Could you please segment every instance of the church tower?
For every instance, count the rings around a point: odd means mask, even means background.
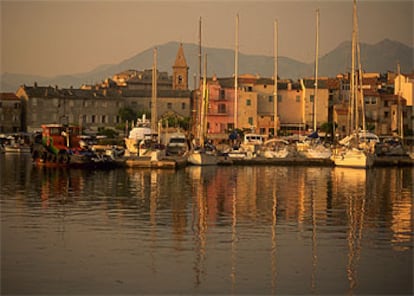
[[[174,90],[188,90],[188,70],[189,68],[186,61],[182,44],[181,43],[177,53],[175,62],[173,66],[173,77],[172,86]]]

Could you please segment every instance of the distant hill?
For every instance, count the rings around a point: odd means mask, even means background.
[[[1,91],[16,91],[21,84],[31,85],[35,81],[40,85],[57,85],[63,88],[72,86],[77,88],[82,84],[94,84],[125,70],[132,69],[143,70],[152,68],[153,48],[150,48],[117,64],[102,65],[89,72],[72,75],[62,75],[54,77],[47,77],[30,75],[7,73],[1,74]],[[398,61],[401,65],[401,71],[406,74],[414,70],[414,49],[399,42],[386,39],[373,45],[361,43],[361,59],[364,70],[368,72],[380,72],[395,71]],[[351,43],[347,41],[342,43],[336,48],[319,59],[319,76],[326,76],[333,77],[340,73],[349,72],[351,60]],[[208,76],[215,74],[219,77],[228,77],[234,74],[234,51],[230,49],[210,48],[203,48],[203,53],[207,53],[207,72]],[[273,77],[273,57],[258,55],[247,55],[239,52],[239,74],[246,73],[257,74],[263,77]],[[278,64],[278,75],[282,78],[296,79],[313,75],[314,63],[305,63],[286,57],[279,57]],[[171,74],[179,44],[178,42],[168,42],[168,43],[156,46],[158,50],[158,69]],[[194,84],[191,77],[198,72],[198,44],[183,43],[186,58],[189,68],[190,79],[189,84],[191,89]]]

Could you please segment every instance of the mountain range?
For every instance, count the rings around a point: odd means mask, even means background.
[[[45,77],[33,75],[2,73],[0,79],[2,92],[15,92],[22,84],[31,85],[36,82],[40,85],[56,85],[62,88],[79,87],[83,84],[93,84],[98,83],[116,74],[129,69],[143,70],[152,68],[153,56],[153,48],[150,48],[117,64],[102,65],[88,72],[71,75],[61,75],[54,77]],[[361,60],[364,71],[384,73],[388,71],[396,71],[398,61],[404,74],[414,71],[414,48],[396,41],[385,39],[373,45],[361,43]],[[334,77],[339,73],[349,72],[351,61],[351,41],[345,41],[328,53],[319,57],[318,76]],[[234,72],[234,50],[218,48],[203,48],[203,53],[207,54],[207,76],[215,74],[219,77],[231,77]],[[239,52],[239,74],[249,73],[266,77],[273,77],[273,57],[260,55],[247,55]],[[314,68],[314,63],[305,63],[286,57],[278,56],[278,76],[283,79],[291,79],[295,80],[304,77],[313,76]],[[167,72],[171,75],[173,66],[180,43],[176,42],[170,42],[156,46],[158,50],[157,60],[158,70]],[[197,44],[183,43],[184,53],[189,67],[190,89],[194,85],[190,78],[198,72],[198,54],[199,48]]]

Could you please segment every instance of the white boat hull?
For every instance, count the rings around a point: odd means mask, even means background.
[[[23,146],[17,147],[6,146],[4,149],[5,152],[8,153],[31,153],[30,147]]]
[[[199,166],[212,165],[217,165],[218,163],[218,159],[216,155],[203,153],[197,152],[191,152],[189,155],[187,160],[190,164]]]
[[[264,155],[264,157],[268,159],[277,158],[287,158],[288,154],[289,156],[289,151],[287,149],[283,149],[278,151],[265,150]]]
[[[371,167],[374,163],[374,157],[372,154],[356,149],[350,149],[345,151],[338,154],[332,156],[332,160],[333,160],[335,165],[337,166],[348,167],[363,168],[367,168]]]
[[[332,154],[330,149],[326,148],[316,147],[318,148],[310,148],[302,153],[306,156],[305,157],[312,159],[328,159],[330,158]]]

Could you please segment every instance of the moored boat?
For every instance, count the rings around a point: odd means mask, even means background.
[[[99,154],[92,151],[80,137],[81,131],[80,127],[58,124],[46,124],[42,126],[42,134],[35,137],[32,150],[32,157],[33,161],[36,165],[51,166],[55,167],[70,166],[83,167],[87,166],[96,167],[109,167],[116,166],[119,164],[108,156],[103,154]]]

